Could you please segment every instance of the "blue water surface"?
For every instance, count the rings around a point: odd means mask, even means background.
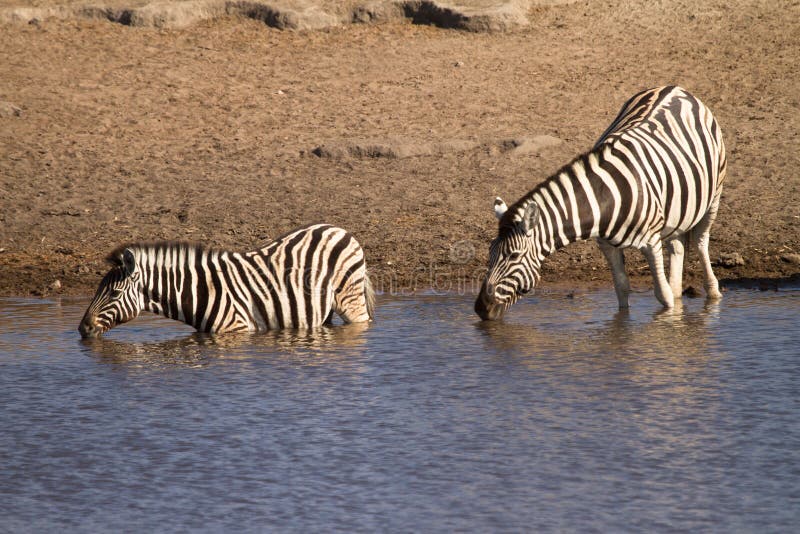
[[[308,333],[289,332],[208,337],[169,320],[143,316],[95,341],[82,342],[76,330],[87,300],[0,300],[0,532],[221,531],[371,532],[534,531],[739,531],[794,532],[800,522],[800,291],[730,290],[718,306],[687,298],[681,311],[662,314],[651,294],[633,295],[630,313],[618,313],[613,292],[543,293],[517,304],[502,322],[482,324],[472,312],[472,296],[440,295],[379,298],[378,320],[370,325],[337,326]]]

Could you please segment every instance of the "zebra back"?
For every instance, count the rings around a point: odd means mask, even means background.
[[[599,138],[592,150],[596,151],[620,138],[624,139],[627,132],[632,139],[637,132],[641,138],[664,136],[665,147],[676,153],[680,153],[695,164],[695,170],[707,171],[707,179],[718,178],[717,186],[724,182],[727,158],[720,128],[710,109],[696,97],[681,87],[675,86],[665,86],[642,91],[630,98],[623,106],[615,119]]]
[[[273,319],[273,324],[265,325],[270,328],[315,326],[327,321],[332,310],[349,322],[364,321],[372,318],[373,292],[367,275],[363,250],[353,236],[344,230],[327,224],[315,224],[293,231],[278,238],[262,249],[246,253],[242,258],[245,264],[256,269],[256,281],[264,281],[255,288],[258,293],[254,299],[255,303],[264,302],[266,308],[272,303],[272,310],[260,309],[260,316]]]
[[[701,220],[710,207],[718,202],[726,172],[726,156],[720,128],[710,111],[703,103],[680,87],[671,86],[642,91],[628,100],[612,123],[600,137],[592,150],[578,157],[532,190],[509,208],[500,221],[500,228],[513,228],[523,217],[532,202],[542,209],[540,238],[544,256],[576,240],[600,237],[617,246],[641,246],[659,236],[663,238],[687,232]]]
[[[622,130],[635,126],[651,117],[658,103],[674,89],[677,89],[673,86],[668,86],[659,88],[644,90],[628,99],[621,108],[617,116],[600,136],[594,146],[593,150],[597,149],[600,145],[606,141],[610,134]]]

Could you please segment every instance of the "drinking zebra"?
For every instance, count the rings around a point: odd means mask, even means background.
[[[687,239],[697,248],[704,274],[704,284],[708,298],[719,299],[721,294],[711,266],[708,249],[710,228],[716,216],[726,172],[726,155],[720,129],[709,109],[681,87],[670,86],[643,91],[630,99],[592,149],[561,169],[509,207],[498,197],[493,208],[499,221],[498,235],[490,245],[488,271],[475,304],[475,310],[482,319],[497,319],[516,301],[534,288],[540,276],[541,262],[551,253],[573,242],[595,238],[611,268],[619,306],[627,308],[630,285],[625,271],[623,249],[631,247],[641,250],[646,257],[653,277],[656,297],[668,309],[681,296],[684,249]],[[669,254],[669,282],[665,275],[662,248],[665,244]]]
[[[331,321],[334,311],[346,322],[364,322],[373,318],[374,294],[366,270],[363,252],[355,238],[344,230],[324,223],[298,229],[277,239],[262,249],[246,253],[216,250],[193,244],[168,242],[134,244],[117,248],[109,257],[114,266],[103,279],[79,326],[82,337],[95,337],[118,325],[134,319],[143,310],[184,322],[203,332],[213,333],[314,327]]]

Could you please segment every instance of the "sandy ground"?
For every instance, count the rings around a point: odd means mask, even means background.
[[[711,245],[712,257],[739,252],[745,264],[715,269],[728,281],[755,279],[768,286],[799,276],[800,264],[800,1],[738,1],[656,2],[646,0],[607,0],[530,10],[530,26],[505,33],[477,33],[413,24],[407,20],[306,31],[282,31],[243,17],[223,17],[180,29],[141,28],[97,20],[52,20],[0,26],[0,102],[0,123],[0,295],[90,295],[107,267],[102,258],[119,242],[176,238],[247,251],[294,227],[322,220],[349,229],[363,244],[377,287],[387,291],[416,288],[469,289],[477,284],[496,225],[491,207],[495,194],[513,201],[594,142],[629,96],[646,87],[679,83],[707,102],[721,123],[729,150],[730,171]],[[609,272],[594,243],[580,243],[555,254],[545,263],[544,285],[611,285]],[[646,286],[647,266],[634,251],[628,269]],[[696,255],[689,256],[687,285],[699,281]],[[539,136],[557,138],[560,144],[521,143]]]

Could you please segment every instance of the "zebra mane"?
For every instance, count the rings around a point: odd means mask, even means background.
[[[550,181],[556,179],[563,173],[568,171],[577,165],[587,167],[588,158],[593,154],[600,154],[605,148],[604,144],[596,146],[592,149],[576,156],[568,163],[559,168],[556,172],[552,173],[544,180],[539,183],[531,190],[510,206],[500,220],[499,225],[500,230],[513,230],[516,226],[518,222],[518,218],[524,213],[525,209],[534,199],[536,195],[541,189],[545,188]]]
[[[128,243],[118,246],[107,255],[106,261],[115,266],[122,266],[123,252],[127,249],[145,251],[148,253],[160,250],[187,250],[194,249],[197,253],[204,252],[206,253],[220,250],[209,246],[193,242],[179,241],[154,241],[150,242],[138,242]]]
[[[153,241],[131,242],[120,245],[115,248],[104,259],[113,266],[118,266],[122,265],[123,254],[126,249],[137,250],[148,254],[162,250],[180,250],[184,251],[193,250],[197,254],[226,253],[231,253],[230,250],[190,241],[169,240],[165,241]],[[314,227],[327,228],[332,228],[330,224],[320,223],[312,223],[289,231],[269,241],[253,251],[242,253],[248,255],[259,253],[264,253],[269,249],[278,245],[286,238]]]
[[[512,228],[516,225],[515,216],[522,213],[530,202],[534,201],[536,194],[543,189],[553,180],[557,180],[564,172],[569,176],[573,176],[575,173],[574,169],[579,166],[584,169],[590,169],[594,163],[589,163],[593,157],[598,161],[603,161],[608,157],[619,138],[615,135],[611,135],[600,141],[589,150],[576,156],[569,162],[550,175],[508,208],[500,221],[499,228]]]

